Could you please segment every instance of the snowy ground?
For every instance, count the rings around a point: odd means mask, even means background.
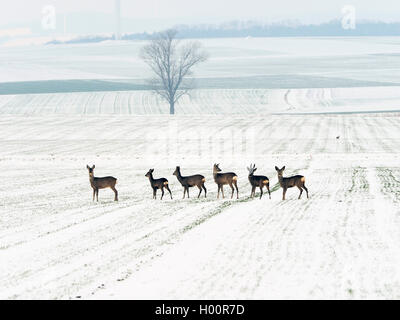
[[[10,48],[1,48],[0,63],[0,298],[69,299],[114,298],[233,298],[400,298],[400,112],[400,42],[398,38],[333,38],[202,39],[212,58],[197,71],[198,89],[176,106],[177,116],[167,116],[168,106],[142,88],[148,71],[137,56],[143,42],[112,42],[83,45]],[[235,171],[239,177],[240,200],[216,199],[216,187],[212,177],[212,165],[219,161],[223,170]],[[297,200],[298,191],[290,189],[283,203],[274,165],[286,166],[286,175],[304,174],[311,198]],[[191,190],[191,199],[181,200],[183,191],[172,172],[180,164],[184,175],[200,173],[207,178],[208,198],[197,199],[197,190]],[[113,175],[118,178],[119,203],[114,203],[112,190],[100,190],[99,203],[93,203],[86,164],[96,164],[95,176]],[[271,179],[272,199],[249,199],[250,190],[245,167],[255,162],[260,173]],[[152,200],[152,192],[145,174],[149,168],[155,168],[155,176],[168,178],[175,199]]]
[[[395,87],[326,88],[296,89],[200,89],[192,91],[190,96],[184,96],[176,105],[176,113],[180,115],[200,114],[213,115],[267,114],[274,113],[328,113],[343,112],[400,111],[400,86]],[[92,115],[101,114],[150,115],[169,114],[169,105],[149,90],[137,90],[132,91],[77,92],[69,93],[34,94],[10,95],[0,95],[0,114],[38,115],[57,114],[73,115],[77,114]]]
[[[0,121],[1,178],[0,197],[0,298],[211,298],[400,298],[400,222],[399,113],[358,115],[239,115],[226,118],[219,116],[178,116],[68,115],[27,116],[3,115]],[[220,162],[222,169],[235,171],[239,177],[240,200],[216,200],[216,187],[212,179],[211,168],[213,162]],[[300,173],[306,176],[311,198],[297,201],[297,190],[289,190],[287,201],[281,202],[281,189],[277,189],[276,165],[286,165],[288,174]],[[207,177],[208,199],[196,199],[197,192],[191,189],[191,199],[181,200],[182,190],[172,173],[175,165],[181,165],[184,174],[202,173]],[[96,176],[113,175],[118,178],[119,202],[114,204],[111,190],[100,191],[100,203],[92,203],[86,163],[96,163]],[[271,177],[272,199],[248,199],[250,189],[245,168],[251,161],[257,164],[259,173]],[[167,176],[172,187],[174,200],[152,201],[149,183],[144,175],[150,167],[156,168],[155,177]]]

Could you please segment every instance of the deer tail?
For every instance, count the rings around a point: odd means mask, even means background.
[[[237,176],[233,176],[232,180],[235,181],[237,181],[238,177]]]
[[[203,177],[202,180],[203,183],[207,180]]]
[[[168,185],[168,181],[165,181],[164,184],[166,187]]]
[[[305,177],[301,177],[301,179],[300,179],[302,183],[305,183]]]

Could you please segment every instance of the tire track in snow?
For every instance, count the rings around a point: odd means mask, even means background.
[[[343,111],[362,111],[377,110],[377,100],[382,104],[381,110],[398,110],[399,97],[397,87],[389,88],[375,87],[373,91],[369,88],[358,88],[354,94],[354,88],[341,88],[340,90],[330,88],[292,89],[197,89],[191,98],[183,97],[176,106],[177,114],[262,114],[274,112],[286,112],[291,113],[296,110],[308,112]],[[136,102],[131,110],[134,114],[168,114],[168,104],[161,100],[149,90],[145,91],[131,91],[54,93],[14,95],[2,96],[0,103],[0,112],[11,114],[49,114],[53,113],[68,114],[96,114],[103,112],[107,114],[127,114],[126,108],[120,102],[133,98]],[[107,104],[103,109],[101,97],[106,93],[108,97]],[[382,96],[390,96],[385,101],[381,101]],[[270,99],[265,100],[265,95]],[[335,90],[335,96],[331,94]]]

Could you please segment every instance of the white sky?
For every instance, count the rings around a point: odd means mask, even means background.
[[[389,21],[400,21],[400,0],[296,0],[193,0],[121,0],[122,16],[139,19],[159,19],[176,20],[176,24],[183,23],[190,21],[194,23],[221,22],[232,19],[251,19],[274,20],[296,19],[306,23],[320,22],[341,17],[341,8],[345,5],[355,5],[358,19],[369,19]],[[42,6],[51,4],[55,6],[58,13],[83,12],[93,11],[107,13],[113,13],[114,7],[114,0],[3,0],[0,12],[0,26],[11,24],[29,22],[40,19]]]

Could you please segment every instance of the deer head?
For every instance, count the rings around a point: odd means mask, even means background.
[[[88,168],[89,175],[93,175],[94,173],[94,171],[95,165],[94,165],[91,167],[90,168],[87,164],[87,170]]]
[[[277,170],[278,176],[283,176],[283,171],[285,170],[285,166],[283,166],[280,170],[276,165],[275,168],[276,172]]]
[[[223,171],[219,168],[219,164],[214,164],[213,170],[214,174],[216,172],[220,172]]]
[[[257,169],[255,166],[255,164],[251,164],[249,168],[248,166],[247,169],[249,172],[249,176],[252,175],[253,175],[253,174]]]
[[[176,168],[173,174],[173,175],[178,176],[180,173],[180,166],[176,166]]]
[[[147,176],[149,179],[154,171],[154,169],[149,169],[149,170],[145,175],[146,178]]]

